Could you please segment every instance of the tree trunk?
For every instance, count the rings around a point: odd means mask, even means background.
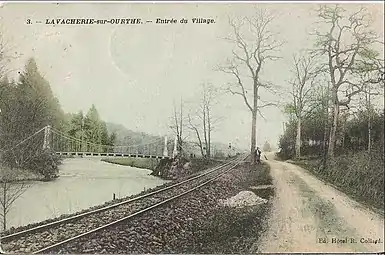
[[[198,145],[200,149],[202,157],[204,157],[204,153],[202,141],[200,137],[198,129],[195,127],[193,127],[194,130],[197,136],[198,141]]]
[[[326,167],[327,155],[327,145],[329,126],[329,82],[328,84],[326,98],[325,100],[325,96],[322,92],[323,105],[323,109],[325,114],[324,117],[324,125],[323,144],[323,169],[327,168]]]
[[[324,159],[326,162],[327,152],[327,142],[328,138],[327,140],[328,128],[328,110],[326,110],[326,117],[324,126],[323,143],[323,153]]]
[[[181,154],[182,152],[183,140],[182,142],[183,128],[183,102],[181,97],[180,108],[180,122],[179,133],[178,142],[178,146],[177,151],[178,149],[178,154]]]
[[[257,136],[256,131],[256,126],[258,107],[258,82],[255,78],[254,80],[253,92],[253,102],[252,121],[252,125],[251,144],[251,155],[252,157],[251,164],[253,167],[256,163],[255,150],[256,152],[256,140]]]
[[[256,147],[256,121],[257,113],[256,108],[252,113],[252,122],[251,139],[251,165],[253,165],[253,167],[256,163],[255,153]]]
[[[3,204],[2,206],[3,212],[3,220],[2,218],[3,224],[3,231],[7,230],[6,229],[6,222],[7,218],[6,220],[7,208],[8,210],[7,205],[7,190],[8,190],[7,186],[7,182],[5,182],[7,181],[3,182],[3,202],[2,200]]]
[[[207,106],[207,126],[208,136],[207,153],[207,157],[210,158],[211,156],[211,122],[210,115],[209,106]]]
[[[368,111],[368,147],[367,149],[370,156],[371,150],[371,145],[372,147],[371,141],[372,143],[371,131],[372,127],[371,118],[371,101],[370,92],[370,88],[369,86],[368,101],[367,107]]]
[[[206,157],[208,156],[207,153],[208,148],[207,145],[208,147],[207,140],[207,129],[206,120],[207,122],[206,117],[206,108],[204,105],[203,110],[203,132],[205,148],[205,153]]]
[[[328,156],[331,158],[333,158],[335,154],[336,134],[338,122],[339,112],[339,106],[338,102],[337,91],[333,91],[333,119],[330,131],[329,141],[328,148]]]
[[[296,142],[295,146],[296,154],[296,158],[299,159],[301,155],[301,117],[298,117],[297,123],[297,127]]]

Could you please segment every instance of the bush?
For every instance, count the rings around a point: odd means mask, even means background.
[[[49,150],[45,150],[42,154],[37,155],[33,157],[21,167],[38,174],[43,175],[45,180],[51,180],[56,178],[60,175],[58,175],[59,171],[58,166],[62,163],[60,157],[56,155],[53,151]]]

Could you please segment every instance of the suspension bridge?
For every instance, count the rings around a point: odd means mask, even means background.
[[[86,139],[81,139],[69,135],[59,130],[55,129],[50,126],[46,126],[14,145],[0,151],[0,156],[8,155],[15,158],[16,161],[20,163],[32,157],[37,156],[47,150],[61,156],[103,157],[128,157],[151,158],[156,158],[161,159],[173,157],[177,155],[176,144],[176,139],[173,141],[168,141],[166,136],[155,139],[146,143],[123,145],[106,145],[87,141]]]

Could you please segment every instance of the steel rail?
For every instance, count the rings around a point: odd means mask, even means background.
[[[228,169],[222,172],[216,176],[202,183],[197,186],[190,189],[180,194],[173,196],[158,203],[141,210],[119,219],[115,221],[104,225],[89,231],[67,239],[57,243],[51,245],[36,251],[32,252],[32,254],[37,254],[47,252],[59,246],[80,238],[91,234],[107,228],[129,219],[160,206],[176,199],[190,193],[211,182],[217,179],[228,172],[233,169],[238,165],[245,160],[246,156],[245,158],[231,161],[231,163],[236,163]],[[228,165],[230,164],[226,164],[226,167]]]
[[[17,232],[7,235],[1,237],[0,239],[2,243],[13,239],[19,236],[26,234],[35,232],[38,230],[43,230],[47,228],[78,219],[100,212],[106,211],[113,208],[123,205],[145,198],[179,186],[185,183],[190,182],[194,180],[207,175],[236,161],[237,159],[233,160],[219,166],[213,168],[208,171],[193,177],[177,183],[155,191],[130,199],[117,203],[103,207],[76,215],[70,216],[70,217],[37,226]]]

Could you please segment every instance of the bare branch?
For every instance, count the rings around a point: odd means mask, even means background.
[[[263,105],[259,104],[261,90],[276,94],[277,92],[276,86],[267,81],[262,81],[261,76],[261,71],[264,65],[269,61],[275,61],[281,57],[276,54],[284,42],[276,40],[278,34],[271,32],[271,25],[275,17],[269,14],[265,9],[259,9],[253,17],[246,17],[236,24],[235,20],[229,20],[233,37],[226,39],[235,44],[236,49],[232,51],[232,58],[226,67],[219,68],[220,71],[232,75],[236,82],[232,83],[233,87],[229,86],[226,90],[235,95],[239,96],[243,99],[245,106],[252,112],[252,130],[256,130],[256,124],[257,114],[264,118],[260,110],[262,108],[275,105],[274,103],[268,102]],[[253,131],[251,139],[251,153],[255,152],[256,133]],[[248,76],[239,74],[243,66],[247,70]],[[242,29],[250,35],[249,40],[241,32]],[[246,87],[247,84],[253,85],[250,88]],[[248,95],[253,97],[249,102]],[[252,163],[256,160],[253,157]],[[248,90],[252,93],[247,94]]]
[[[242,93],[241,92],[237,92],[230,89],[232,88],[228,88],[229,92],[233,94],[234,95],[239,95],[243,97],[245,103],[251,112],[252,110],[253,112],[253,107],[250,105],[248,101],[245,92],[244,94],[244,89]]]

